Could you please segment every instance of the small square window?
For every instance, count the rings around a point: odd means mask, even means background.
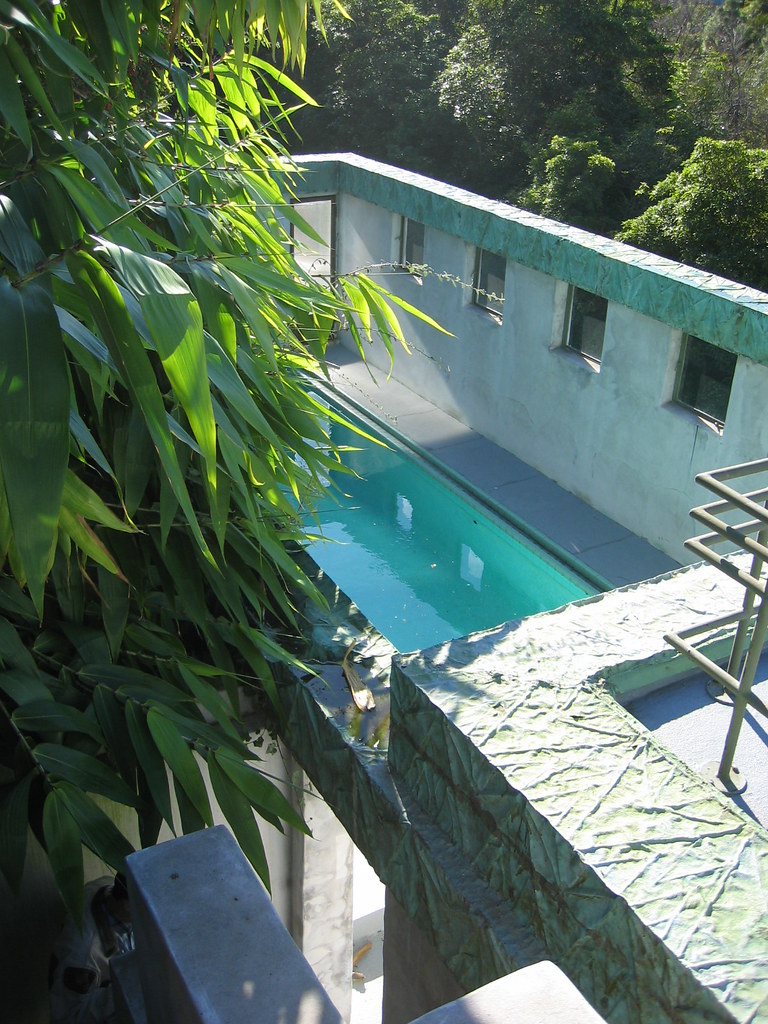
[[[736,355],[694,336],[685,336],[681,350],[674,398],[676,402],[692,410],[704,418],[719,426],[724,425],[737,359]]]
[[[503,312],[506,265],[506,258],[483,249],[477,249],[473,291],[475,304],[495,314],[501,319]]]
[[[424,264],[424,246],[425,228],[424,224],[406,217],[401,217],[400,264],[411,273],[418,274]]]
[[[564,346],[578,352],[590,361],[597,363],[601,362],[608,303],[606,299],[577,287],[572,286],[569,291],[568,304],[564,330]]]

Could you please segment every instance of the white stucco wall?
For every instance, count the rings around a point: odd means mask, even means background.
[[[768,416],[764,410],[768,387],[768,367],[741,354],[738,359],[725,426],[721,432],[671,401],[683,329],[609,300],[600,372],[576,353],[561,346],[568,283],[508,257],[503,321],[473,304],[472,281],[476,247],[463,237],[426,223],[424,260],[430,269],[420,280],[390,267],[376,272],[383,284],[437,320],[455,335],[451,339],[405,315],[411,355],[396,351],[393,376],[679,561],[692,561],[682,542],[696,531],[688,509],[707,500],[707,494],[693,482],[696,473],[765,456],[768,452]],[[337,197],[337,266],[340,274],[398,260],[401,212],[341,191]],[[389,358],[380,344],[367,353],[371,364],[389,370]],[[612,273],[622,272],[621,259],[601,255]],[[347,334],[342,343],[355,345]]]

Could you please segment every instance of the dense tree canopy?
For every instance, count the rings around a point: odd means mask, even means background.
[[[621,239],[679,261],[702,267],[768,291],[768,265],[766,247],[768,236],[768,150],[748,148],[742,141],[719,141],[701,138],[680,170],[672,172],[651,190],[649,207],[638,217],[625,223],[619,235]]]
[[[616,163],[617,176],[614,203],[633,194],[639,182],[623,153],[648,122],[657,124],[667,103],[670,66],[664,45],[652,29],[653,6],[643,0],[615,3],[604,0],[548,0],[544,4],[527,0],[470,0],[467,17],[468,26],[448,55],[440,78],[441,102],[451,110],[456,121],[470,132],[477,146],[474,154],[495,194],[515,199],[530,179],[530,164],[558,135],[598,144],[602,152]]]
[[[307,108],[296,115],[295,124],[305,151],[352,151],[404,167],[413,168],[451,182],[456,176],[456,167],[460,165],[456,143],[463,133],[457,133],[449,113],[440,107],[435,82],[456,25],[446,17],[450,4],[432,6],[417,0],[352,0],[344,4],[348,17],[338,11],[327,11],[322,32],[316,24],[310,38],[310,58],[303,84],[320,106],[319,110]]]
[[[601,233],[612,234],[648,206],[653,187],[689,159],[699,137],[743,142],[751,148],[766,146],[768,131],[768,1],[759,0],[578,0],[378,0],[371,5],[351,0],[351,22],[338,15],[328,16],[328,47],[318,31],[311,38],[314,68],[306,82],[323,107],[318,120],[298,118],[307,148],[349,150],[390,161]],[[741,274],[743,261],[702,249],[697,262],[735,277]],[[668,205],[655,213],[663,219]]]
[[[15,889],[23,876],[29,823],[46,852],[68,910],[82,913],[82,843],[117,869],[132,846],[96,802],[100,797],[136,810],[142,844],[154,843],[162,821],[186,832],[212,823],[201,766],[245,853],[267,881],[267,868],[254,809],[273,825],[302,821],[258,766],[258,756],[239,720],[240,691],[275,699],[272,664],[289,657],[280,641],[281,630],[301,631],[290,593],[299,590],[319,598],[291,552],[304,535],[297,508],[313,501],[336,458],[328,440],[327,413],[311,392],[308,375],[322,370],[325,345],[339,322],[354,310],[391,345],[401,331],[380,289],[362,274],[327,287],[303,273],[293,255],[290,222],[311,233],[290,202],[295,173],[283,141],[293,105],[304,101],[285,69],[304,66],[307,17],[306,2],[139,0],[117,4],[0,0],[0,540],[0,871]]]

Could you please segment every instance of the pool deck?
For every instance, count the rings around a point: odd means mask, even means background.
[[[642,539],[599,512],[512,454],[435,406],[376,368],[369,369],[354,353],[338,344],[329,353],[330,376],[338,390],[416,443],[515,516],[530,524],[561,548],[573,555],[616,587],[642,581],[674,569],[678,563]]]
[[[516,516],[524,520],[619,588],[673,570],[678,564],[650,544],[597,511],[507,451],[460,422],[373,367],[370,371],[353,352],[336,345],[329,353],[330,375],[337,389],[405,435]],[[694,672],[684,680],[644,697],[630,705],[628,709],[674,753],[697,771],[720,757],[731,713],[730,705],[713,701],[706,693],[706,676]],[[737,750],[736,763],[748,782],[747,792],[734,799],[741,808],[768,828],[768,723],[748,710]],[[754,691],[768,704],[768,653],[764,653],[758,668]]]

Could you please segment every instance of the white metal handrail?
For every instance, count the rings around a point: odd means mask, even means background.
[[[665,640],[691,660],[732,698],[733,708],[722,757],[713,774],[714,780],[723,791],[730,794],[743,793],[747,781],[733,763],[741,727],[748,706],[768,718],[768,708],[752,691],[757,665],[768,631],[768,601],[765,596],[768,584],[764,571],[768,561],[768,486],[747,490],[746,483],[757,474],[768,474],[768,458],[697,475],[696,481],[721,499],[692,509],[690,515],[712,531],[686,541],[686,547],[746,588],[740,611],[693,629],[665,634]],[[729,623],[738,622],[728,663],[724,670],[689,642],[696,635],[707,632]],[[746,512],[752,518],[739,524],[728,523],[722,516],[735,511]],[[748,570],[737,562],[740,553],[752,554],[752,560]],[[722,543],[730,544],[730,551],[724,555],[712,549]],[[745,484],[745,490],[738,490],[731,482]]]

